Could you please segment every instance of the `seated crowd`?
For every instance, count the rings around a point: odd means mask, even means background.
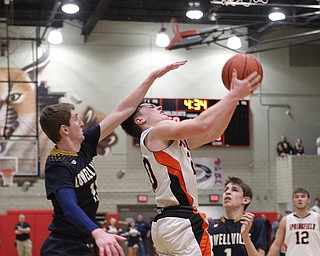
[[[295,144],[292,146],[287,140],[285,135],[281,135],[280,140],[277,145],[276,152],[277,150],[278,156],[283,157],[290,155],[304,155],[304,145],[303,147],[301,138],[297,138]]]

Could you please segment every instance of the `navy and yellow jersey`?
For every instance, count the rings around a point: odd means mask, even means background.
[[[81,145],[81,148],[79,152],[68,152],[59,150],[55,147],[50,153],[47,159],[45,170],[45,182],[47,199],[51,200],[54,210],[53,220],[49,227],[49,230],[55,233],[75,236],[81,238],[88,237],[85,233],[81,231],[74,225],[65,218],[61,207],[55,197],[55,193],[62,188],[73,188],[75,191],[79,207],[87,214],[92,221],[95,221],[95,217],[99,201],[97,193],[96,180],[96,173],[93,161],[93,157],[97,155],[96,150],[100,135],[100,126],[97,125],[84,132],[84,140]]]
[[[246,256],[248,255],[243,241],[240,232],[242,224],[240,222],[240,218],[233,220],[226,219],[223,217],[219,219],[216,219],[209,223],[208,233],[212,235],[213,249],[214,255],[223,256]],[[265,229],[262,220],[256,217],[255,216],[249,234],[251,240],[256,249],[266,250],[266,240]]]

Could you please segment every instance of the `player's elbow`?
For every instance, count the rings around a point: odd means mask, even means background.
[[[197,133],[200,134],[205,135],[209,135],[211,132],[212,126],[213,125],[207,122],[202,122],[198,125],[197,129]]]

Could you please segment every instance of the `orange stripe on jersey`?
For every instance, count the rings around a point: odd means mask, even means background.
[[[178,179],[180,188],[183,192],[187,198],[190,206],[193,206],[193,197],[188,194],[184,180],[182,170],[179,162],[172,157],[168,154],[164,152],[154,152],[155,159],[161,164],[167,167],[168,173],[174,176]]]
[[[211,256],[212,254],[212,249],[210,245],[211,245],[210,237],[207,231],[208,227],[208,224],[206,220],[205,222],[206,215],[203,213],[199,213],[199,214],[203,220],[203,224],[202,227],[204,231],[203,235],[201,239],[200,245],[200,249],[202,253],[203,256]]]

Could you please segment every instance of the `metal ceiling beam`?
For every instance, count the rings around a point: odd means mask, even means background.
[[[275,38],[267,40],[263,40],[258,43],[262,44],[271,43],[279,41],[287,40],[292,39],[303,37],[311,36],[314,35],[318,35],[320,34],[320,30],[313,30],[315,31],[310,31],[301,33],[293,34],[294,35],[283,36],[279,38]],[[320,40],[320,38],[319,38],[316,40]]]
[[[60,0],[56,0],[48,18],[46,22],[46,25],[41,37],[40,42],[40,43],[42,42],[47,31],[49,27],[51,27],[54,20],[54,18],[61,4],[61,1]]]
[[[100,0],[97,5],[95,10],[84,25],[83,25],[81,34],[85,36],[85,43],[88,35],[89,36],[93,29],[97,23],[101,18],[103,15],[103,14],[112,1],[113,0]]]
[[[272,3],[258,3],[243,1],[232,2],[225,4],[226,1],[219,1],[211,0],[210,3],[211,4],[237,6],[245,6],[243,5],[252,6],[256,6],[267,7],[267,8],[271,7],[275,7],[302,8],[307,8],[320,9],[320,5],[304,4],[290,4]]]

